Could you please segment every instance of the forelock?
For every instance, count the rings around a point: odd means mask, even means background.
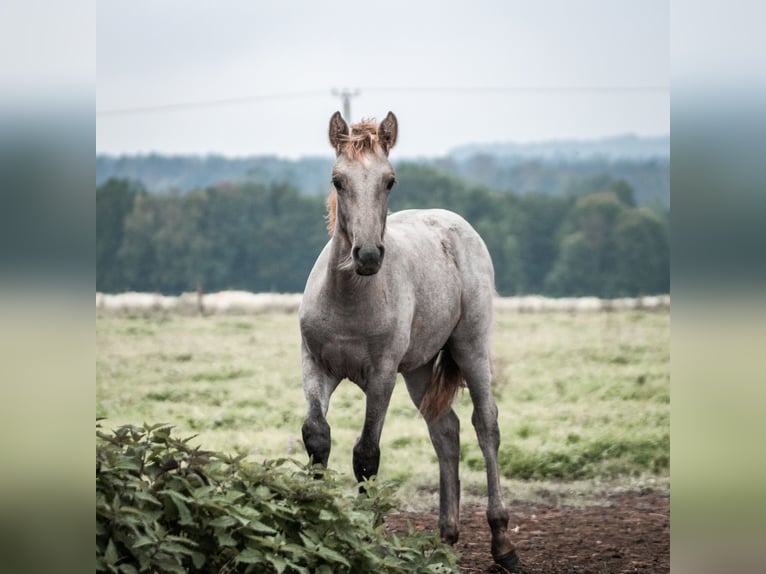
[[[362,121],[351,126],[349,134],[342,136],[343,141],[340,148],[340,152],[346,154],[350,159],[359,160],[364,156],[370,153],[376,154],[384,151],[379,140],[378,127],[378,123],[373,119],[363,119]]]

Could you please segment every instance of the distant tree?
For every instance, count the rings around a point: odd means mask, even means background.
[[[611,188],[616,194],[619,200],[626,205],[633,207],[637,206],[636,205],[634,188],[629,183],[621,179],[616,181],[615,181]]]
[[[625,205],[634,206],[636,205],[634,188],[628,182],[623,179],[615,179],[611,175],[604,173],[576,180],[570,186],[568,191],[570,195],[574,195],[579,197],[595,193],[614,192],[618,199]]]
[[[295,188],[282,184],[225,184],[184,194],[154,195],[141,198],[125,221],[125,238],[119,253],[120,263],[124,265],[127,289],[173,293],[195,290],[199,285],[205,290],[242,289],[254,291],[302,291],[313,261],[327,240],[323,217],[323,198],[302,196]]]
[[[545,293],[555,296],[570,296],[603,295],[602,271],[599,267],[601,255],[597,247],[588,240],[585,233],[581,231],[577,231],[564,237],[559,248],[560,253],[552,269],[546,277],[544,284]]]
[[[615,225],[613,240],[615,253],[614,294],[620,296],[665,293],[669,292],[669,246],[666,228],[660,218],[648,208],[625,210]]]
[[[260,285],[259,290],[268,291],[287,291],[298,292],[302,291],[314,261],[329,238],[326,231],[324,217],[325,212],[324,197],[304,197],[295,188],[282,184],[275,184],[270,186],[265,198],[269,204],[259,227],[255,232],[258,240],[250,245],[261,263],[257,281]]]
[[[402,163],[397,168],[397,184],[390,195],[389,208],[393,211],[415,208],[441,208],[450,209],[464,215],[470,202],[469,186],[466,181],[459,177],[426,165],[410,163]]]
[[[124,238],[118,254],[116,264],[122,266],[125,285],[123,289],[141,291],[157,291],[161,290],[157,275],[159,266],[155,238],[165,220],[165,212],[172,202],[170,197],[154,195],[147,195],[137,198],[131,213],[126,217],[124,225]]]
[[[557,233],[565,217],[574,203],[574,199],[570,196],[553,196],[540,193],[531,193],[521,196],[520,201],[520,206],[523,216],[519,241],[520,253],[524,283],[521,290],[526,293],[539,293],[543,292],[545,276],[550,272],[557,257],[559,247],[557,239]]]
[[[499,179],[499,166],[496,156],[488,154],[479,153],[472,156],[467,159],[463,167],[463,173],[464,175],[477,180],[486,185],[496,187]]]
[[[118,255],[123,242],[125,230],[125,221],[133,209],[137,197],[146,195],[146,191],[140,183],[130,180],[112,178],[96,188],[96,290],[104,292],[116,292],[125,290],[128,286],[126,281],[125,270],[123,266],[119,264]]]
[[[112,179],[97,187],[97,289],[104,291],[138,290],[171,293],[194,290],[200,285],[204,290],[241,289],[256,291],[301,291],[316,257],[329,238],[324,227],[325,195],[305,195],[292,185],[246,179],[187,192],[148,193],[136,182]],[[397,165],[397,185],[392,192],[389,206],[392,211],[410,208],[445,208],[466,217],[483,238],[494,261],[497,291],[503,295],[544,292],[556,296],[579,295],[617,296],[667,292],[669,285],[668,212],[635,207],[632,186],[607,175],[578,184],[578,195],[556,196],[543,193],[518,194],[495,190],[432,165],[403,162]],[[140,166],[167,170],[167,160],[151,156]],[[528,163],[527,170],[542,169],[542,164]],[[222,160],[211,156],[203,161],[213,165]]]
[[[666,231],[660,219],[648,209],[632,207],[624,203],[614,191],[589,194],[578,199],[561,226],[559,256],[544,283],[544,291],[552,295],[593,295],[611,297],[666,292],[669,287],[669,262]]]
[[[603,192],[611,188],[615,180],[607,173],[601,172],[599,173],[577,178],[571,181],[566,191],[567,195],[573,195],[577,197],[581,197],[593,193]]]

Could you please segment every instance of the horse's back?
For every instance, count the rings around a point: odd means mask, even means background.
[[[488,249],[479,235],[467,221],[456,213],[442,209],[424,209],[420,210],[407,210],[391,214],[387,221],[387,234],[399,242],[408,242],[408,256],[417,260],[438,281],[456,282],[460,300],[460,313],[464,316],[468,314],[481,323],[491,321],[492,301],[495,294],[493,265]],[[444,260],[450,262],[449,276],[444,276]]]
[[[494,272],[490,255],[484,242],[476,231],[463,217],[451,211],[442,209],[413,209],[392,213],[387,220],[387,233],[395,236],[400,233],[405,241],[414,246],[423,245],[422,238],[427,237],[438,239],[438,248],[446,252],[454,262],[460,274],[464,289],[473,290],[489,291],[491,296],[494,292]],[[429,257],[428,249],[433,249],[434,241],[425,243],[425,249],[416,255],[422,257]]]
[[[435,233],[445,237],[454,237],[474,243],[478,242],[475,248],[486,250],[483,242],[478,234],[473,228],[463,217],[456,213],[445,209],[435,208],[433,209],[410,209],[392,213],[387,217],[387,226],[402,227],[410,227],[421,233]]]

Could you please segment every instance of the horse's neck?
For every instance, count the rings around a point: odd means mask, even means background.
[[[325,272],[325,286],[331,299],[339,301],[343,306],[347,306],[353,301],[357,301],[360,305],[364,305],[366,300],[375,297],[380,294],[384,281],[383,270],[373,276],[358,276],[354,270],[353,263],[349,261],[350,253],[350,248],[346,242],[338,237],[332,237],[330,255]]]

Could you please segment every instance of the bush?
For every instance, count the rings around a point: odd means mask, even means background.
[[[96,468],[96,571],[131,574],[141,572],[203,572],[312,573],[361,572],[407,573],[456,572],[456,555],[433,534],[410,531],[409,537],[385,536],[382,516],[393,507],[390,487],[378,485],[374,480],[366,482],[367,495],[347,496],[331,472],[302,465],[287,459],[273,460],[258,464],[247,463],[242,456],[233,457],[189,446],[190,438],[180,440],[171,436],[171,427],[164,425],[123,426],[108,434],[97,430]],[[313,479],[317,472],[324,474],[323,480]]]

